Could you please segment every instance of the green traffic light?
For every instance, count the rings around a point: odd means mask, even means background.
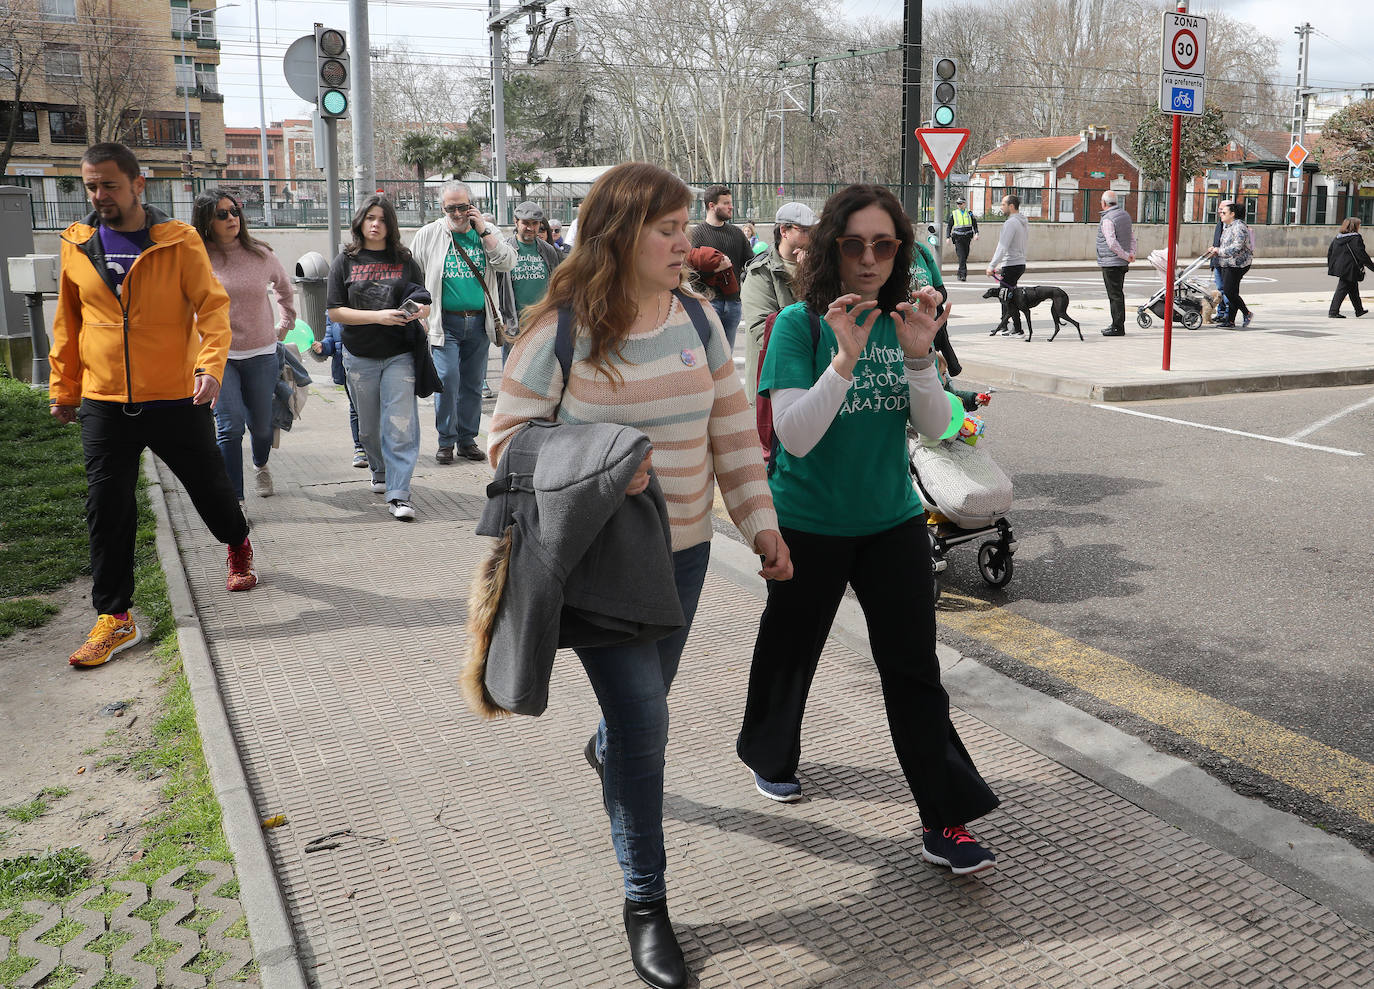
[[[936,107],[933,115],[935,125],[942,127],[950,127],[954,122],[954,110],[951,106],[942,105]]]
[[[347,110],[348,104],[347,96],[339,90],[329,90],[324,93],[322,100],[322,108],[325,113],[335,116],[341,115]]]

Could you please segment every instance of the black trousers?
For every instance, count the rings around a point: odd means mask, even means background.
[[[1023,263],[1016,265],[1005,265],[1001,270],[1001,279],[1002,287],[1008,288],[1015,287],[1027,268]],[[1010,319],[1017,333],[1022,331],[1020,309],[1006,300],[1002,304],[1001,324],[1004,328]]]
[[[1348,296],[1357,315],[1365,311],[1359,292],[1359,282],[1352,279],[1339,278],[1329,311],[1331,315],[1338,313],[1344,300]]]
[[[1230,267],[1222,265],[1219,269],[1222,273],[1222,291],[1228,302],[1228,320],[1233,323],[1241,316],[1247,316],[1251,313],[1239,293],[1239,286],[1242,279],[1249,269],[1249,265],[1242,267]]]
[[[886,531],[863,537],[826,536],[782,528],[795,567],[792,581],[770,582],[752,662],[743,724],[736,745],[741,759],[763,778],[780,782],[795,777],[800,757],[800,733],[805,706],[821,652],[847,585],[852,586],[866,618],[872,653],[879,673],[892,742],[925,827],[935,828],[964,824],[989,812],[1000,802],[978,772],[950,720],[948,696],[941,683],[936,651],[929,540],[923,515]]]
[[[1125,331],[1125,308],[1124,281],[1129,267],[1121,264],[1112,266],[1103,266],[1101,270],[1111,313],[1111,329]]]
[[[246,540],[249,530],[230,483],[215,437],[215,425],[210,405],[131,405],[86,399],[79,412],[88,490],[87,513],[93,581],[92,604],[100,615],[127,611],[132,602],[137,514],[136,486],[141,454],[146,447],[164,461],[185,488],[202,519],[218,541],[235,546]]]
[[[967,272],[967,263],[972,241],[972,234],[966,235],[953,234],[951,237],[958,262],[957,276],[960,281],[966,280]]]

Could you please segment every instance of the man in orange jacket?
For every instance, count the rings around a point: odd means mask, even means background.
[[[136,481],[143,449],[152,449],[181,481],[211,532],[228,546],[228,591],[249,590],[257,581],[247,527],[216,444],[211,409],[217,397],[230,343],[229,298],[212,271],[203,243],[194,228],[140,203],[145,182],[134,154],[120,143],[102,143],[87,149],[82,160],[82,178],[94,211],[62,233],[61,281],[51,349],[50,405],[52,415],[64,424],[80,420],[88,488],[87,511],[93,581],[92,602],[99,617],[85,644],[70,657],[71,666],[97,667],[142,638],[129,612],[134,586],[134,555],[137,520]]]

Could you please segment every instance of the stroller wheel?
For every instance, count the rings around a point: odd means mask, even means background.
[[[1012,553],[1000,543],[991,541],[985,543],[980,547],[977,560],[979,571],[985,582],[994,587],[1004,587],[1012,578],[1014,567]]]
[[[1149,328],[1152,322],[1151,318],[1143,309],[1138,311],[1137,316],[1137,324],[1142,328]]]
[[[1195,330],[1200,328],[1202,324],[1202,319],[1201,312],[1188,311],[1183,318],[1183,324],[1187,330]]]

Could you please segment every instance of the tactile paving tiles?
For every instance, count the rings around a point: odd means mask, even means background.
[[[278,496],[249,500],[262,585],[249,594],[223,591],[224,557],[168,476],[173,519],[258,809],[289,818],[267,836],[312,984],[323,987],[599,987],[636,985],[621,927],[621,888],[596,779],[580,753],[598,715],[595,700],[574,656],[560,653],[547,714],[485,724],[466,711],[458,691],[468,573],[486,546],[472,531],[489,474],[484,465],[432,465],[432,421],[421,408],[424,441],[414,494],[420,521],[396,523],[350,461],[345,403],[312,405],[272,460]],[[974,827],[1000,857],[989,877],[960,880],[919,860],[919,820],[890,746],[876,675],[869,661],[833,641],[827,646],[808,706],[801,771],[808,800],[784,807],[759,797],[733,752],[760,603],[713,573],[674,688],[665,803],[670,909],[691,969],[702,987],[825,986],[847,989],[941,986],[1188,987],[1374,986],[1374,938],[1306,898],[958,711],[955,723],[1004,805]],[[311,838],[351,827],[337,849],[306,854]]]

